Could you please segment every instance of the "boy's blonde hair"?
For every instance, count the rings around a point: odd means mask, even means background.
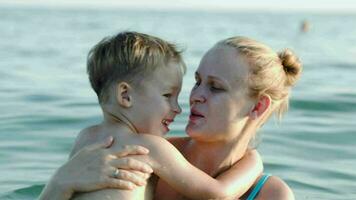
[[[109,88],[114,84],[120,81],[126,81],[133,84],[138,84],[143,78],[148,76],[156,69],[160,67],[166,67],[171,61],[177,64],[182,68],[182,72],[185,73],[186,67],[181,55],[181,51],[178,51],[175,45],[154,36],[136,32],[121,32],[116,35],[111,37],[107,37],[102,40],[89,51],[87,62],[87,71],[91,85],[98,97],[100,103],[107,101],[109,94]]]

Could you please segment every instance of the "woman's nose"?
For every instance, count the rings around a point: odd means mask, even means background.
[[[206,95],[204,93],[203,88],[199,87],[195,88],[193,88],[190,95],[190,102],[191,104],[196,103],[202,103],[206,102]]]

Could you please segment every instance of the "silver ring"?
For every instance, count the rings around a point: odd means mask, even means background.
[[[119,173],[119,169],[118,171],[117,167],[112,175],[114,178],[118,178]]]

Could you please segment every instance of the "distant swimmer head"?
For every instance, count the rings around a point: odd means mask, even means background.
[[[302,31],[300,32],[305,32],[303,33],[309,32],[309,31],[311,27],[310,23],[308,22],[310,21],[304,20],[303,20],[301,24],[300,30]]]

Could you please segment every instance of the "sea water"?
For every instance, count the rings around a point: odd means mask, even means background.
[[[77,133],[84,127],[101,121],[101,114],[95,94],[90,87],[86,73],[86,56],[90,48],[104,37],[125,30],[137,31],[155,35],[178,44],[183,49],[188,71],[184,78],[183,88],[179,100],[183,110],[172,125],[171,135],[183,135],[189,112],[188,98],[190,90],[194,83],[194,73],[204,52],[219,40],[236,35],[248,36],[265,43],[278,50],[288,47],[294,50],[300,57],[304,65],[302,77],[292,92],[290,110],[280,123],[272,119],[260,130],[263,139],[258,149],[263,159],[266,172],[280,177],[287,182],[294,192],[297,199],[356,199],[356,26],[356,14],[320,13],[282,13],[234,11],[176,11],[162,10],[148,11],[142,10],[36,7],[0,7],[0,199],[35,199],[51,175],[67,158]],[[306,18],[312,26],[308,33],[300,32],[300,22]]]

